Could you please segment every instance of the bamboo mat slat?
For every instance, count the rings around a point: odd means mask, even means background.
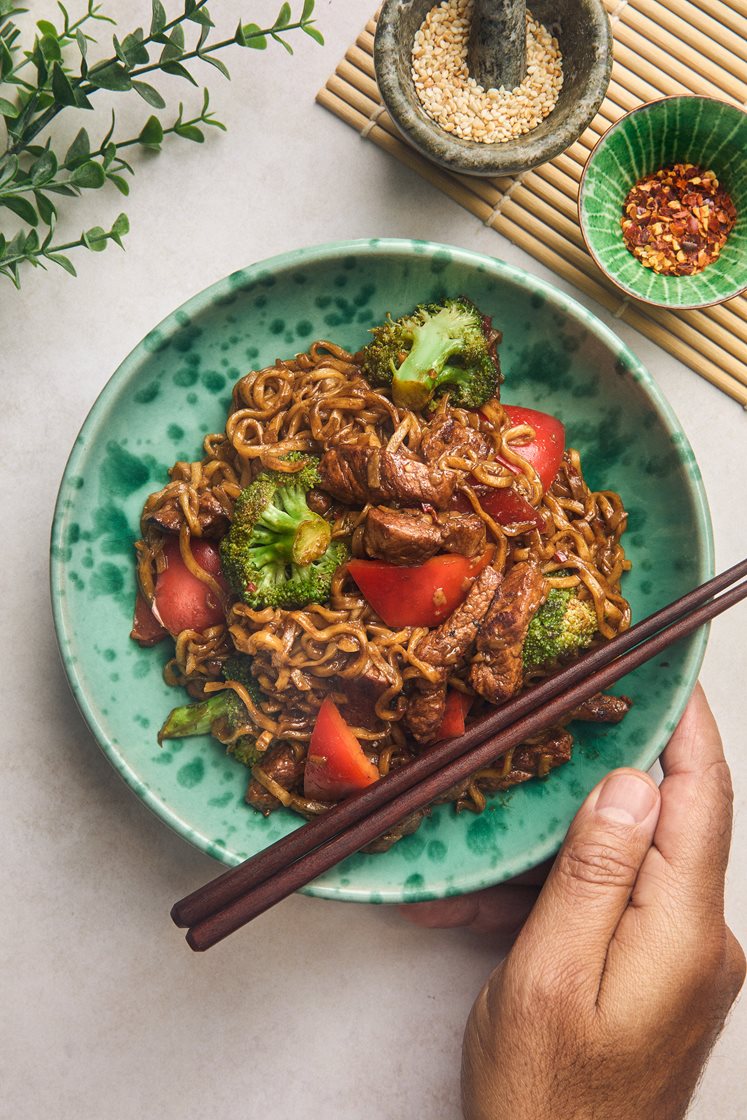
[[[604,0],[614,32],[614,60],[610,85],[604,103],[588,128],[566,151],[552,161],[514,177],[483,179],[448,172],[427,161],[403,138],[382,105],[375,78],[373,51],[375,18],[368,22],[317,96],[317,101],[366,138],[405,164],[484,223],[512,241],[619,318],[637,329],[747,409],[747,299],[743,295],[717,307],[678,312],[665,310],[626,297],[600,273],[586,249],[578,226],[577,201],[580,178],[592,147],[614,122],[640,103],[666,95],[694,93],[715,96],[747,108],[747,20],[742,0]]]

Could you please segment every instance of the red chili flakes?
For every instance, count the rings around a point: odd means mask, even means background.
[[[631,190],[624,203],[621,225],[626,246],[642,264],[658,273],[682,276],[697,274],[717,259],[736,221],[736,210],[730,197],[721,186],[714,172],[689,163],[678,163],[671,167],[662,169],[638,182]]]

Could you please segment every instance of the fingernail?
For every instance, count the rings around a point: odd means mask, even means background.
[[[628,824],[638,824],[646,819],[656,804],[658,797],[657,791],[644,777],[629,773],[614,773],[605,780],[598,797],[595,810],[608,819]]]

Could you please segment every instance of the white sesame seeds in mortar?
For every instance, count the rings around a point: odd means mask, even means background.
[[[473,0],[445,0],[430,10],[415,36],[412,54],[412,77],[420,100],[426,113],[446,131],[462,139],[486,143],[506,142],[532,130],[554,109],[563,82],[562,56],[556,39],[527,13],[527,73],[522,83],[514,89],[485,89],[469,76],[467,57]]]

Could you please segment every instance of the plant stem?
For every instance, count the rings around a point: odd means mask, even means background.
[[[37,137],[39,134],[62,110],[66,106],[54,105],[41,115],[19,138],[8,150],[15,155]],[[185,14],[183,13],[169,22],[156,34],[163,35],[185,20]],[[84,77],[80,76],[71,82],[73,89],[80,89],[85,93],[95,91],[96,87],[89,85],[83,90]],[[117,62],[117,57],[112,57],[98,64],[96,68],[102,69]],[[142,47],[154,42],[156,35],[150,34],[142,39]],[[206,6],[208,0],[198,0],[191,14]],[[29,111],[27,106],[24,112]]]
[[[66,243],[50,246],[45,249],[31,254],[37,260],[49,257],[71,249],[84,246],[84,239],[81,235],[80,239]],[[12,257],[0,257],[0,269],[5,269],[21,263],[30,259],[29,254],[17,254]],[[105,232],[100,239],[112,240],[112,232]]]
[[[75,37],[75,33],[87,20],[92,18],[104,22],[115,22],[106,17],[94,14],[99,9],[93,9],[85,13],[75,22],[69,25],[67,31],[63,31],[58,38],[58,42],[62,44],[66,41],[71,42]],[[27,54],[26,58],[14,68],[13,76],[26,66],[33,61],[31,55]]]

